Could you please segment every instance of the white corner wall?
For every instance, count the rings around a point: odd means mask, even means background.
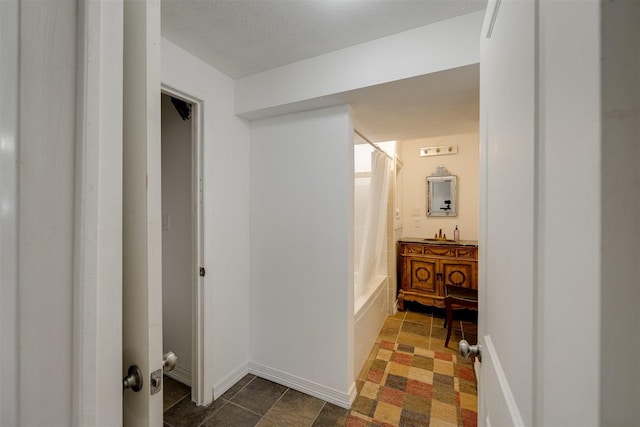
[[[353,363],[353,133],[349,106],[340,106],[255,121],[251,125],[251,333],[250,366],[253,373],[347,408],[355,397]]]
[[[234,116],[234,81],[167,40],[162,39],[162,81],[164,85],[202,101],[203,112],[204,226],[206,276],[203,287],[206,309],[205,320],[205,383],[213,384],[215,398],[223,393],[247,372],[249,348],[249,271],[248,267],[249,239],[249,131],[246,122]]]
[[[478,240],[479,209],[479,137],[477,132],[403,141],[398,144],[401,150],[400,157],[403,163],[401,171],[402,180],[400,192],[402,196],[401,204],[402,232],[403,237],[414,237],[425,238],[432,237],[441,228],[448,238],[453,238],[453,231],[456,225],[459,227],[461,240]],[[458,217],[426,217],[426,177],[434,173],[439,164],[444,165],[451,173],[457,176],[458,194]],[[458,154],[437,156],[419,157],[420,147],[458,145]]]

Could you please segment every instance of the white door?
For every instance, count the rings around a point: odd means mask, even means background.
[[[123,425],[162,425],[162,389],[154,393],[151,376],[154,371],[162,377],[162,322],[161,191],[160,88],[160,5],[158,1],[146,1],[126,0],[124,4],[123,179],[123,369],[126,374],[129,366],[136,365],[140,368],[143,383],[141,391],[123,390]]]
[[[533,1],[495,1],[489,3],[481,37],[480,88],[480,150],[481,166],[480,247],[479,344],[483,346],[479,380],[479,424],[499,426],[531,424],[533,397],[533,307],[534,265],[535,115],[535,64],[534,60],[535,14]]]

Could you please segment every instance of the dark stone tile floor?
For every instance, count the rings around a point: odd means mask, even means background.
[[[262,378],[248,374],[213,403],[205,407],[199,407],[191,402],[190,388],[168,377],[164,378],[164,427],[198,426],[269,427],[321,427],[344,426],[350,411]]]

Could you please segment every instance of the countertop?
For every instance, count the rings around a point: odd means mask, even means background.
[[[474,240],[461,240],[457,241],[449,240],[438,240],[431,238],[405,237],[399,239],[399,243],[418,243],[429,244],[446,245],[467,246],[478,247],[478,242]]]

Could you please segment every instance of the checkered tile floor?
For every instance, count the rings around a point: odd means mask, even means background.
[[[477,400],[476,383],[471,361],[463,359],[447,348],[438,349],[438,339],[434,340],[435,345],[431,346],[431,327],[441,328],[440,319],[420,318],[420,314],[412,313],[411,323],[428,323],[429,336],[427,341],[405,340],[401,335],[402,325],[398,326],[398,334],[394,342],[383,338],[375,349],[369,362],[361,374],[358,396],[345,426],[400,426],[404,427],[419,426],[475,426],[477,422]],[[455,334],[461,337],[463,326],[460,322]],[[417,345],[406,344],[401,341],[410,341]],[[387,322],[386,326],[393,325],[393,322]],[[475,331],[469,324],[468,329]],[[384,335],[384,328],[380,335]]]

